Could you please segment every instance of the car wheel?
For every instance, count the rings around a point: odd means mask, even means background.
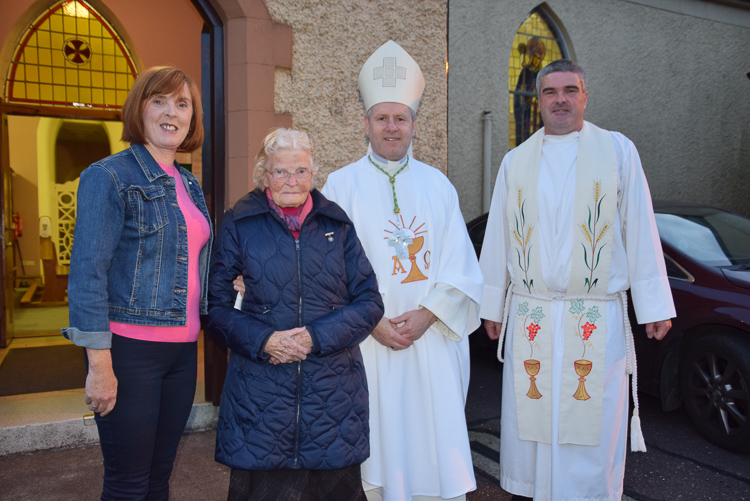
[[[684,404],[691,420],[703,436],[720,447],[731,450],[750,450],[750,343],[727,335],[711,334],[698,339],[689,346],[680,366],[680,383]]]

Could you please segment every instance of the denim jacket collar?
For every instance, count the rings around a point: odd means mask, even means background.
[[[130,149],[149,182],[151,182],[160,177],[167,176],[166,172],[162,169],[144,145],[131,142]]]

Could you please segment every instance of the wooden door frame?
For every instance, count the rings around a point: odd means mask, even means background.
[[[190,0],[204,20],[204,27],[201,37],[201,84],[204,113],[204,127],[205,137],[202,154],[203,173],[202,177],[203,189],[215,232],[217,230],[224,213],[226,193],[226,151],[225,100],[224,29],[223,22],[210,0]],[[226,346],[214,338],[208,331],[204,331],[204,361],[205,399],[218,406],[220,402],[227,366],[228,351]]]
[[[9,340],[7,335],[8,319],[8,315],[6,301],[6,284],[9,277],[5,275],[8,271],[6,265],[6,243],[9,238],[5,226],[5,188],[4,176],[9,170],[9,146],[7,120],[7,116],[3,109],[3,101],[0,97],[0,224],[2,224],[2,238],[0,254],[0,348],[6,348]],[[11,253],[13,250],[11,246]]]

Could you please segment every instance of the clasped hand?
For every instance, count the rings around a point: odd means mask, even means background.
[[[383,317],[373,331],[372,336],[381,344],[396,351],[405,349],[409,347],[424,334],[429,327],[438,319],[430,310],[423,308],[417,309],[409,311],[397,317],[389,318]]]
[[[269,362],[275,365],[281,363],[290,363],[305,360],[306,355],[310,353],[313,345],[311,337],[306,327],[299,327],[283,331],[275,331],[265,345],[264,352],[271,356]]]

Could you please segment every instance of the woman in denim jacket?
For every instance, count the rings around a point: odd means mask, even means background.
[[[67,338],[86,349],[88,364],[85,400],[96,416],[105,468],[102,500],[119,499],[168,500],[169,480],[178,444],[192,406],[196,381],[197,341],[200,328],[200,317],[207,309],[207,271],[212,239],[209,214],[197,178],[174,162],[177,149],[192,151],[201,146],[203,139],[200,93],[194,82],[179,69],[166,67],[149,69],[138,77],[123,106],[123,141],[131,142],[130,148],[90,165],[80,176],[76,224],[68,287],[70,327],[62,330]]]

